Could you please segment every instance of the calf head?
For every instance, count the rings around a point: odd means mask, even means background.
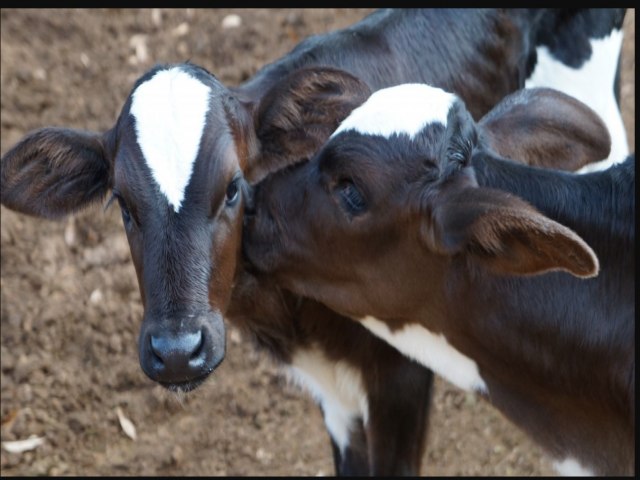
[[[363,105],[352,112],[310,162],[271,175],[255,191],[255,213],[245,218],[244,252],[257,271],[270,274],[285,288],[318,300],[341,313],[359,319],[369,314],[382,319],[408,315],[421,307],[415,302],[436,304],[441,294],[442,276],[451,261],[473,262],[498,274],[530,275],[560,269],[582,278],[598,274],[598,260],[589,246],[574,232],[542,215],[523,200],[505,192],[478,187],[471,163],[473,154],[492,154],[482,139],[488,135],[482,124],[476,125],[457,96],[426,85],[408,84],[375,92]],[[540,99],[566,114],[565,121],[577,123],[556,132],[560,135],[594,119],[580,117],[586,112],[572,110],[573,99],[550,90],[514,94],[529,96],[529,103]],[[515,156],[533,144],[542,151],[545,145],[532,141],[509,145],[508,151]],[[526,123],[538,110],[502,108]],[[586,150],[593,139],[579,136],[572,140]],[[606,142],[608,135],[604,127],[600,137]],[[518,99],[510,98],[511,105],[520,105]],[[493,139],[508,137],[504,131]]]
[[[225,357],[225,332],[223,318],[229,303],[240,250],[243,209],[252,196],[248,179],[264,176],[269,170],[310,157],[354,106],[363,102],[370,90],[356,78],[339,70],[325,69],[300,70],[283,79],[280,84],[251,99],[239,98],[206,70],[191,64],[155,66],[136,82],[114,126],[106,132],[89,132],[66,128],[44,128],[28,134],[1,159],[1,204],[26,214],[56,219],[81,209],[111,193],[111,200],[119,203],[145,310],[139,338],[139,355],[142,368],[149,377],[172,389],[191,390],[201,383]]]

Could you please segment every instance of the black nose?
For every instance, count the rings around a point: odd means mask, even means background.
[[[139,339],[139,353],[140,365],[148,377],[168,388],[186,391],[192,390],[202,383],[207,377],[222,361],[225,355],[225,330],[222,316],[218,313],[211,311],[195,313],[191,310],[161,314],[145,312]]]
[[[194,333],[183,334],[177,337],[166,335],[150,335],[150,366],[154,375],[158,381],[166,383],[173,383],[192,380],[206,372],[205,366],[206,356],[202,331],[198,331]]]
[[[211,373],[224,357],[224,347],[216,346],[205,330],[199,330],[193,333],[172,334],[165,332],[144,335],[141,339],[140,361],[144,372],[153,380],[168,386],[175,386],[189,390],[195,387]]]

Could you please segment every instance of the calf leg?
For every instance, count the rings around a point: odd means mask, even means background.
[[[293,356],[293,364],[298,372],[299,383],[306,385],[322,408],[324,421],[332,441],[336,475],[385,475],[390,476],[419,475],[422,456],[426,444],[427,422],[432,391],[433,375],[431,371],[406,357],[387,343],[374,335],[359,323],[341,316],[318,303],[306,300],[297,312],[298,338],[315,347],[298,350]]]
[[[334,439],[330,434],[336,476],[370,476],[368,452],[367,442],[364,425],[360,418],[352,424],[348,445],[342,451]]]
[[[432,395],[433,373],[427,369],[398,353],[392,357],[388,355],[388,365],[380,366],[378,374],[372,385],[368,385],[369,391],[369,417],[366,427],[366,431],[370,462],[370,474],[378,476],[396,475],[419,476],[422,457],[425,449],[428,426],[428,418]]]

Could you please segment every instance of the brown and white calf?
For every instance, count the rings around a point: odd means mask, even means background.
[[[380,90],[350,114],[315,157],[306,163],[272,175],[257,187],[255,213],[246,219],[244,251],[256,269],[292,292],[315,299],[358,322],[401,351],[459,387],[478,392],[555,456],[560,473],[634,474],[635,428],[635,156],[604,171],[580,175],[526,166],[500,157],[488,148],[484,136],[457,96],[427,85],[411,84]],[[572,99],[548,88],[516,92],[496,108],[495,118],[509,110],[517,111],[542,97],[550,107]],[[520,146],[531,154],[556,154],[573,140],[566,132],[543,128]]]
[[[340,317],[308,300],[296,299],[294,305],[306,307],[291,311],[286,300],[276,306],[270,303],[281,295],[242,276],[238,263],[243,207],[250,198],[250,185],[272,171],[310,157],[351,109],[364,101],[362,83],[372,90],[409,81],[431,82],[459,93],[475,116],[484,114],[501,98],[558,61],[578,71],[603,60],[592,45],[607,44],[612,51],[607,59],[619,56],[623,10],[427,10],[379,10],[350,28],[308,38],[283,58],[265,67],[244,84],[230,89],[201,67],[188,64],[160,65],[137,80],[114,126],[106,132],[90,132],[61,128],[45,128],[29,134],[2,158],[2,204],[21,212],[56,219],[98,201],[110,192],[120,205],[145,309],[139,340],[140,363],[147,376],[173,389],[190,390],[197,387],[221,362],[225,353],[224,315],[246,326],[260,345],[266,346],[314,393],[323,410],[340,473],[415,473],[420,460],[420,448],[407,457],[408,448],[390,449],[375,422],[389,423],[376,412],[387,412],[395,406],[414,415],[413,428],[397,425],[403,444],[423,442],[426,403],[418,399],[430,396],[431,375],[373,337],[363,329],[353,328],[351,343],[378,343],[392,354],[404,376],[386,374],[388,381],[420,386],[411,410],[405,407],[406,400],[378,394],[383,383],[373,374],[372,360],[332,343],[331,336],[317,330],[316,318]],[[587,156],[571,158],[570,168],[577,168],[607,156],[608,148]],[[600,68],[610,72],[608,89],[614,91],[616,64]],[[307,334],[286,337],[300,325]],[[550,56],[539,56],[535,47],[550,49]],[[579,38],[584,49],[569,51]],[[556,40],[561,31],[571,42]],[[390,371],[388,360],[378,370]],[[351,385],[345,392],[335,386]]]

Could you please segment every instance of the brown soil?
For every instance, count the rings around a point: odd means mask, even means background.
[[[146,378],[139,366],[136,340],[142,311],[136,280],[118,210],[95,208],[60,223],[25,217],[3,208],[1,228],[1,437],[3,442],[43,435],[45,444],[25,453],[0,452],[2,475],[326,475],[334,473],[330,446],[319,411],[308,395],[285,383],[273,364],[229,326],[228,357],[204,387],[179,401]],[[304,36],[346,26],[361,18],[368,9],[260,10],[1,10],[1,149],[3,153],[30,129],[50,125],[102,130],[111,127],[135,79],[156,61],[171,62],[189,59],[208,68],[227,84],[237,84],[268,62],[286,53]],[[434,475],[541,475],[554,473],[542,452],[487,404],[442,381],[437,382],[429,442],[424,456],[423,473]],[[629,10],[623,61],[623,106],[632,151],[635,147],[634,10]],[[117,406],[138,430],[135,441],[126,436],[117,419]],[[220,22],[232,12],[241,15],[242,26],[224,30]]]

